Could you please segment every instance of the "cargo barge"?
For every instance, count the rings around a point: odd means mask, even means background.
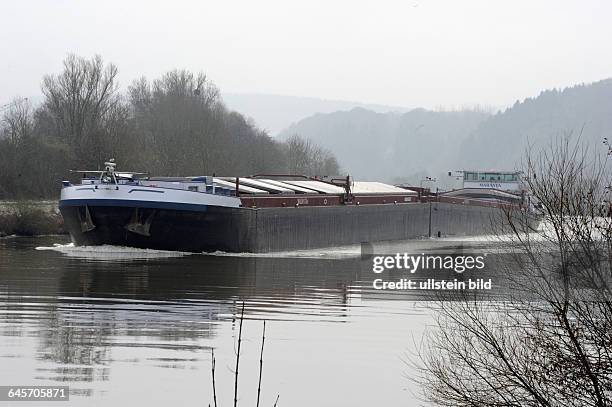
[[[117,172],[113,161],[108,161],[104,171],[84,171],[80,183],[63,182],[59,207],[67,229],[76,245],[112,245],[194,252],[266,252],[339,246],[369,242],[410,239],[431,236],[465,236],[491,233],[492,218],[500,216],[500,201],[466,198],[459,196],[427,195],[422,192],[376,182],[357,182],[347,178],[324,180],[301,176],[262,175],[249,177],[151,177],[137,173]],[[502,205],[513,205],[520,210],[520,203],[506,202]]]

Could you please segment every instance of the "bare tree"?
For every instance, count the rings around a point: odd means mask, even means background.
[[[15,145],[24,139],[32,136],[34,128],[33,116],[31,103],[27,99],[15,98],[10,104],[10,106],[4,114],[1,121],[1,128],[0,138],[6,139],[11,143]]]
[[[79,165],[94,162],[112,154],[118,138],[126,135],[124,125],[118,126],[118,121],[126,119],[125,112],[116,79],[119,70],[112,63],[105,66],[101,56],[96,56],[89,60],[70,54],[64,61],[63,71],[59,74],[44,76],[42,90],[45,99],[40,114],[41,128],[50,136],[76,150],[75,159]]]
[[[50,163],[45,160],[46,156],[52,157],[53,150],[47,147],[36,134],[35,114],[30,103],[27,99],[17,98],[4,113],[0,121],[0,198],[6,198],[10,197],[17,198],[28,196],[39,197],[46,196],[48,190],[53,187],[57,188],[57,185],[48,185],[49,177],[45,176],[53,172],[49,170]]]
[[[286,141],[286,145],[288,165],[289,174],[305,174],[309,173],[309,161],[311,153],[311,142],[303,139],[296,134],[292,136]]]
[[[284,168],[285,160],[281,145],[270,137],[239,113],[228,111],[221,99],[217,88],[202,74],[194,74],[184,70],[170,71],[161,78],[150,83],[144,78],[133,83],[129,90],[137,141],[143,146],[143,154],[155,167],[149,169],[167,175],[177,175],[189,173],[207,173],[248,175],[253,173],[272,172],[281,172]]]
[[[340,170],[336,159],[331,152],[315,144],[308,139],[302,139],[299,135],[295,134],[286,141],[286,150],[288,170],[290,174],[321,175],[334,175],[339,174]]]
[[[167,175],[179,175],[191,172],[198,173],[213,172],[214,160],[221,160],[223,146],[223,118],[225,110],[220,101],[217,88],[207,80],[204,74],[196,74],[183,70],[176,70],[167,73],[151,83],[143,78],[133,83],[129,90],[130,97],[137,136],[148,153],[149,165],[154,165],[152,169]]]
[[[612,402],[612,296],[609,288],[612,277],[612,220],[610,216],[610,169],[608,158],[594,153],[577,141],[565,138],[553,142],[538,154],[528,150],[525,168],[526,180],[533,198],[542,211],[543,228],[534,234],[526,215],[506,210],[504,216],[512,231],[511,236],[505,236],[504,248],[513,248],[506,264],[510,290],[507,297],[492,301],[481,301],[475,297],[465,297],[462,301],[440,302],[436,328],[426,336],[419,354],[417,382],[422,385],[424,398],[441,406],[609,406]]]

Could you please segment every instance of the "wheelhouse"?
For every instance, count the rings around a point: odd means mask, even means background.
[[[496,189],[502,191],[507,191],[515,193],[520,192],[522,189],[521,171],[463,171],[463,188]]]

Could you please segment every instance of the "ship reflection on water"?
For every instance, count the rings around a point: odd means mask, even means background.
[[[230,403],[237,312],[245,301],[245,351],[241,367],[241,396],[246,403],[255,396],[261,320],[269,320],[265,360],[264,400],[273,402],[278,392],[286,405],[414,405],[411,384],[405,377],[407,367],[401,358],[431,321],[428,309],[406,293],[374,293],[371,287],[373,277],[369,263],[361,258],[358,251],[338,251],[322,255],[318,252],[267,256],[198,255],[100,248],[78,249],[57,237],[0,239],[0,385],[70,385],[71,405],[108,404],[187,405],[207,405],[210,398],[210,348],[214,348],[220,365],[221,400]]]

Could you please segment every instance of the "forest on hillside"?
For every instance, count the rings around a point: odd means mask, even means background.
[[[538,96],[525,99],[502,111],[492,112],[485,109],[475,109],[459,111],[433,111],[417,109],[404,113],[378,113],[362,108],[326,114],[317,114],[304,119],[284,130],[280,137],[289,137],[296,134],[333,151],[345,170],[357,178],[381,179],[390,182],[407,182],[417,186],[425,177],[436,177],[441,187],[450,187],[454,182],[448,171],[468,169],[485,170],[489,169],[510,170],[520,168],[527,148],[543,148],[554,138],[572,135],[589,145],[600,145],[604,138],[612,137],[612,78],[593,83],[578,85],[560,90],[554,89],[541,92]]]
[[[297,134],[334,152],[346,171],[358,179],[382,180],[395,183],[405,182],[418,186],[422,179],[452,170],[462,141],[491,115],[487,111],[469,110],[458,112],[441,112],[416,109],[406,113],[377,113],[360,107],[351,110],[326,114],[317,114],[298,122],[281,133],[280,137],[290,137]]]
[[[610,139],[612,132],[612,78],[589,84],[582,84],[562,89],[543,90],[538,96],[527,98],[521,102],[517,101],[513,106],[494,115],[484,122],[463,141],[458,156],[461,160],[457,163],[466,166],[475,161],[485,168],[512,168],[520,166],[527,148],[534,149],[546,148],[551,139],[568,136],[579,138],[583,143],[595,146],[601,146],[604,138]]]
[[[335,175],[340,173],[338,162],[331,152],[297,136],[282,142],[277,141],[240,114],[226,108],[215,85],[204,75],[182,70],[170,71],[156,79],[141,78],[132,82],[126,91],[122,91],[117,80],[118,68],[112,64],[105,64],[100,55],[89,59],[70,54],[65,60],[61,73],[46,75],[41,82],[43,101],[36,106],[26,99],[16,98],[3,108],[0,124],[0,199],[57,197],[61,180],[70,177],[69,169],[98,169],[108,158],[115,158],[122,170],[142,171],[161,176],[210,175],[249,175],[257,173],[283,173],[317,175]]]

